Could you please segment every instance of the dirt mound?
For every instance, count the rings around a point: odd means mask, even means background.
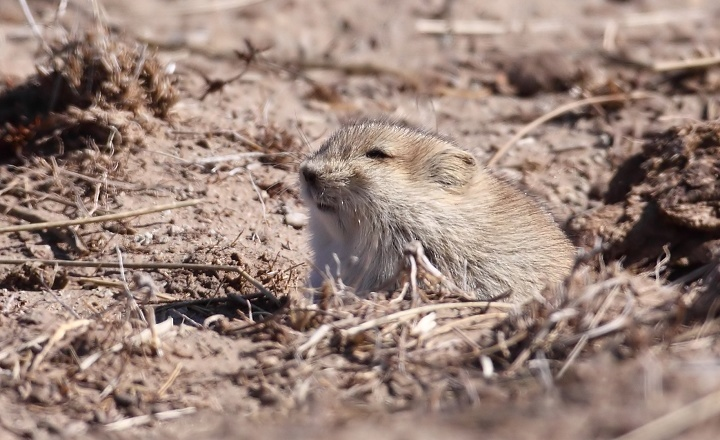
[[[102,145],[122,145],[132,130],[132,121],[143,123],[147,116],[137,118],[136,115],[147,114],[165,118],[178,98],[172,75],[168,74],[152,52],[144,45],[125,41],[111,34],[90,32],[70,41],[52,47],[50,57],[36,66],[38,73],[15,87],[6,81],[5,88],[0,95],[0,161],[31,155],[60,153],[92,144]]]
[[[531,96],[541,92],[566,91],[583,79],[583,72],[568,58],[557,52],[541,52],[536,54],[524,55],[506,61],[505,72],[506,80],[514,92],[519,96]]]
[[[623,258],[628,265],[640,268],[654,267],[659,260],[667,258],[669,267],[690,269],[709,263],[720,255],[720,150],[720,123],[703,123],[674,128],[648,138],[643,145],[642,152],[627,159],[612,178],[605,199],[606,204],[589,213],[576,217],[569,222],[569,228],[578,235],[580,244],[591,247],[596,237],[600,237],[607,246],[604,255],[611,260]]]

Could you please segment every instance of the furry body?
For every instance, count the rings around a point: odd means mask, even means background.
[[[345,284],[353,287],[360,293],[382,288],[395,275],[405,244],[419,239],[432,263],[461,288],[475,292],[480,299],[488,299],[510,292],[510,301],[519,301],[542,289],[547,284],[559,283],[570,272],[575,250],[548,213],[530,198],[511,185],[497,178],[477,163],[473,156],[439,135],[384,121],[367,121],[345,126],[336,132],[302,163],[300,177],[303,196],[310,210],[310,232],[315,266],[310,276],[310,285],[317,288],[326,276],[340,276]]]

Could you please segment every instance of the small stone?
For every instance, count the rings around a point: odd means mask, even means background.
[[[196,141],[196,145],[202,148],[208,149],[212,148],[211,147],[208,140],[203,138]]]
[[[137,243],[143,246],[148,246],[152,244],[153,243],[154,235],[150,232],[148,231],[143,234],[137,235],[134,238],[135,243]]]
[[[170,225],[168,229],[168,235],[172,236],[176,236],[181,234],[185,231],[182,227],[175,225]]]
[[[284,219],[286,224],[296,229],[301,229],[308,224],[308,217],[306,214],[298,212],[290,212],[285,215]]]
[[[253,196],[253,200],[259,201],[260,199],[265,200],[268,198],[268,194],[267,191],[263,190],[261,190]]]
[[[33,257],[40,259],[53,259],[54,255],[52,249],[49,245],[36,245],[32,244],[27,246],[28,250],[29,250]]]

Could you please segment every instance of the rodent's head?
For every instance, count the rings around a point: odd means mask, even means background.
[[[478,165],[473,155],[457,147],[450,141],[440,136],[402,125],[379,121],[365,121],[345,126],[337,131],[315,152],[301,164],[300,177],[303,195],[308,203],[325,213],[339,215],[350,214],[356,217],[363,213],[364,208],[390,209],[409,197],[420,195],[428,197],[462,193],[477,173]]]

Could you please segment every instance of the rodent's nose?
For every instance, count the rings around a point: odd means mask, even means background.
[[[316,171],[311,169],[307,167],[303,167],[301,171],[303,176],[303,177],[308,184],[308,185],[313,186],[317,183],[318,177],[318,175]]]

